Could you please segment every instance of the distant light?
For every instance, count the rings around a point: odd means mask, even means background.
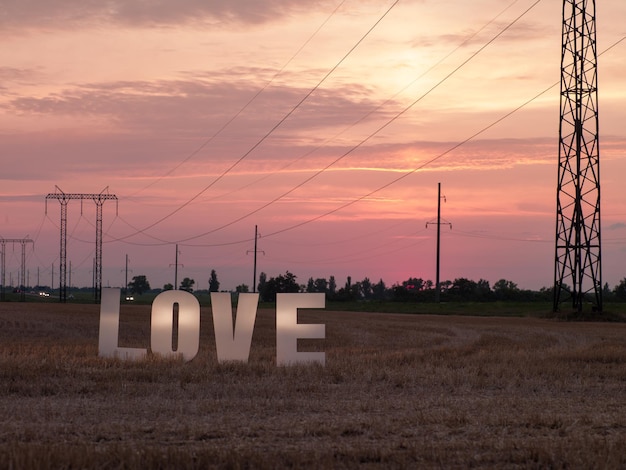
[[[127,301],[134,301],[134,297],[132,296],[126,296],[125,299]]]

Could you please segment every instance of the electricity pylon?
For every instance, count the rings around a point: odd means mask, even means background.
[[[46,197],[46,214],[47,212],[47,201],[50,199],[56,199],[60,202],[61,206],[60,239],[60,266],[59,270],[60,282],[59,296],[60,302],[66,302],[67,296],[67,206],[70,200],[81,200],[81,215],[82,213],[82,201],[86,199],[92,199],[96,205],[96,254],[94,262],[94,295],[96,303],[100,301],[102,282],[102,209],[103,205],[106,200],[115,200],[117,205],[117,199],[116,195],[108,193],[108,186],[100,193],[65,193],[55,185],[55,193],[49,193]]]
[[[601,248],[600,225],[600,180],[598,135],[596,22],[595,17],[595,0],[563,0],[563,11],[560,102],[559,156],[557,196],[555,272],[553,305],[554,311],[558,311],[561,303],[571,301],[573,310],[581,313],[586,302],[592,303],[595,311],[602,311]]]
[[[34,241],[28,238],[18,239],[7,239],[0,237],[0,300],[5,301],[5,283],[6,261],[6,243],[21,243],[21,264],[19,285],[19,289],[21,294],[20,299],[23,303],[25,301],[26,277],[25,279],[26,265],[26,245],[30,243],[34,246]]]

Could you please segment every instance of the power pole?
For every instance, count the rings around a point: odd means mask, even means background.
[[[602,312],[601,246],[600,225],[600,171],[599,167],[597,57],[595,13],[595,0],[563,0],[563,9],[560,104],[559,153],[557,193],[555,266],[553,308],[557,312],[562,302],[570,301],[574,311],[581,313],[585,302],[593,303],[593,311]]]
[[[1,248],[0,257],[0,267],[1,271],[0,276],[0,300],[5,301],[5,274],[6,260],[5,253],[6,245],[4,239],[0,239],[0,250]]]
[[[69,290],[71,296],[72,280],[72,264],[70,259],[69,263],[68,278],[69,278],[68,283]]]
[[[55,185],[55,193],[51,193],[46,196],[46,214],[47,212],[47,201],[50,199],[56,199],[60,202],[61,206],[60,241],[60,266],[59,270],[60,278],[60,291],[59,298],[60,302],[65,302],[67,297],[67,206],[70,200],[81,200],[81,214],[82,212],[82,201],[86,199],[90,199],[94,201],[96,205],[96,256],[94,259],[94,297],[97,304],[100,299],[102,284],[102,209],[103,205],[106,200],[115,200],[117,209],[117,196],[113,194],[108,194],[108,186],[100,193],[95,194],[91,193],[65,193]]]
[[[253,293],[256,293],[256,282],[257,262],[257,254],[259,251],[257,248],[257,242],[259,237],[258,232],[258,227],[259,226],[255,225],[255,232],[254,249],[253,254],[254,252],[254,257],[253,278]],[[261,250],[260,252],[264,254],[265,254],[265,252]],[[251,253],[248,249],[247,254]]]
[[[175,262],[174,265],[170,264],[170,267],[173,266],[175,267],[175,278],[174,289],[178,291],[178,268],[179,266],[184,267],[184,265],[178,263],[178,254],[179,256],[178,244],[176,244]]]
[[[452,226],[450,222],[441,222],[441,201],[442,199],[446,202],[445,196],[441,196],[441,183],[438,183],[438,194],[437,217],[437,222],[426,222],[426,228],[429,225],[434,224],[437,226],[436,255],[436,274],[435,297],[435,302],[440,303],[440,238],[440,233],[441,225],[447,225],[451,228]]]
[[[128,267],[129,259],[128,254],[126,254],[125,261],[125,278],[124,291],[124,295],[128,294],[127,293],[128,279]]]

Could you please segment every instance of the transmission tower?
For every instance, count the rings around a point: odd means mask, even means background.
[[[26,265],[26,245],[30,243],[34,245],[34,241],[28,238],[18,239],[10,239],[0,238],[0,300],[5,300],[5,283],[6,261],[6,243],[21,243],[21,261],[20,278],[19,282],[20,284],[19,289],[21,294],[20,299],[21,301],[25,301],[26,278],[25,279]]]
[[[101,193],[65,193],[56,186],[55,193],[51,193],[46,196],[46,214],[47,212],[47,203],[48,199],[56,199],[60,202],[61,206],[60,241],[60,262],[59,275],[60,281],[59,298],[60,302],[66,302],[67,296],[67,206],[70,200],[81,200],[81,214],[82,212],[82,201],[85,199],[92,199],[96,204],[96,245],[94,265],[94,297],[96,302],[99,302],[101,293],[102,281],[102,209],[103,205],[106,200],[115,200],[117,204],[117,196],[113,194],[108,194],[108,187],[104,189]]]
[[[561,303],[571,301],[574,311],[582,312],[584,303],[592,303],[595,311],[602,311],[601,248],[600,225],[600,185],[598,136],[596,23],[595,18],[595,0],[563,0],[560,108],[559,153],[557,197],[555,274],[553,306],[555,312],[559,310]]]

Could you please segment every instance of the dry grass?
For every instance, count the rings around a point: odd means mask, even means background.
[[[184,468],[369,468],[470,468],[624,468],[626,464],[626,324],[563,323],[535,318],[492,318],[421,316],[316,311],[303,313],[301,322],[326,323],[327,340],[303,342],[302,348],[326,350],[327,366],[276,368],[274,311],[259,311],[249,364],[217,365],[210,311],[202,309],[201,354],[189,363],[152,357],[137,363],[97,358],[98,305],[0,304],[0,466],[4,468]],[[149,306],[122,306],[121,346],[147,347],[149,342]]]

